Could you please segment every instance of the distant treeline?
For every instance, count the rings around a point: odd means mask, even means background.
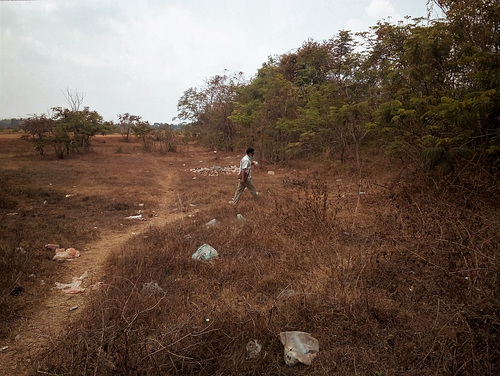
[[[12,119],[1,119],[0,122],[0,130],[8,129],[19,130],[19,128],[22,123],[22,119],[10,118]]]

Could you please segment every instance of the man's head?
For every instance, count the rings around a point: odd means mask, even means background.
[[[246,154],[252,156],[254,155],[254,150],[255,152],[254,148],[249,147],[248,149],[247,147]]]

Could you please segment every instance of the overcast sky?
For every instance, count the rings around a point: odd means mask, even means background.
[[[69,107],[62,92],[67,89],[85,94],[83,105],[100,113],[107,120],[117,120],[117,115],[127,112],[137,115],[150,122],[172,123],[177,113],[177,102],[187,88],[203,86],[205,79],[219,74],[241,72],[248,78],[253,77],[270,55],[280,55],[300,47],[308,39],[323,41],[335,36],[339,30],[366,31],[379,20],[394,22],[408,17],[427,17],[427,0],[136,0],[41,0],[37,1],[0,1],[0,119],[47,113],[51,107]]]

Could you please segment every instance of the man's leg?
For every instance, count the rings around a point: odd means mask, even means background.
[[[241,195],[245,188],[245,185],[240,182],[239,183],[233,199],[232,202],[232,204],[237,204],[239,200]]]
[[[258,198],[258,195],[256,189],[252,183],[251,181],[247,181],[245,184],[247,188],[248,188],[254,199],[255,200],[259,199]]]

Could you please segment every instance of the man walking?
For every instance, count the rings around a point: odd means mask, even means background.
[[[254,149],[250,147],[246,151],[246,155],[242,158],[240,162],[240,166],[238,176],[239,183],[232,201],[229,202],[232,204],[237,204],[244,189],[248,187],[248,189],[256,201],[258,197],[255,187],[252,183],[251,170],[252,165],[256,165],[258,163],[252,161],[254,154]]]

